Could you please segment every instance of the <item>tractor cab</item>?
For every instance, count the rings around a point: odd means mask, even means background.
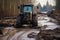
[[[26,13],[34,12],[33,11],[33,5],[21,5],[20,10],[21,8],[21,12]]]

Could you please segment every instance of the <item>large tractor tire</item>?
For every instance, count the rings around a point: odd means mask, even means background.
[[[33,20],[32,25],[32,27],[36,28],[37,26],[37,21],[35,20]]]
[[[17,18],[16,24],[16,28],[21,28],[22,26],[22,21],[23,15],[21,13]]]
[[[35,13],[33,16],[32,23],[32,27],[36,28],[38,26],[37,19],[37,15]]]

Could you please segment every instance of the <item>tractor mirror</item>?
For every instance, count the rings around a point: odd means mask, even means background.
[[[18,10],[20,7],[21,6],[18,6]]]

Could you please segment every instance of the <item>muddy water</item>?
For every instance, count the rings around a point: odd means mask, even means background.
[[[52,30],[58,27],[60,27],[58,24],[57,26],[58,21],[52,18],[47,16],[47,15],[42,16],[41,14],[38,18],[38,26],[41,26],[39,27],[46,25],[48,26],[46,28],[47,30],[50,29]]]
[[[10,30],[10,33],[4,36],[0,37],[0,40],[35,40],[35,38],[28,38],[27,36],[28,34],[33,32],[37,34],[39,33],[39,30],[37,29],[15,29],[19,32],[15,32],[15,34],[13,30],[12,34]]]
[[[35,38],[28,38],[27,35],[32,32],[34,32],[38,34],[39,32],[39,30],[33,29],[29,29],[27,30],[23,30],[15,34],[10,40],[35,40]]]
[[[35,40],[35,38],[28,38],[27,35],[32,32],[37,33],[38,34],[39,33],[39,30],[38,29],[21,29],[19,28],[19,29],[14,29],[14,28],[5,28],[8,29],[7,31],[9,32],[5,35],[4,36],[0,36],[0,40]],[[41,15],[38,17],[38,26],[40,27],[41,26],[47,25],[46,29],[52,29],[52,30],[60,26],[59,25],[57,25],[57,21],[55,19],[53,19],[47,16],[42,16]],[[9,30],[9,31],[8,31]],[[18,32],[17,32],[18,31]]]

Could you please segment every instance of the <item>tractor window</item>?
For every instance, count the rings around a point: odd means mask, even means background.
[[[32,12],[32,7],[30,6],[24,6],[24,10],[23,8],[24,12]]]

